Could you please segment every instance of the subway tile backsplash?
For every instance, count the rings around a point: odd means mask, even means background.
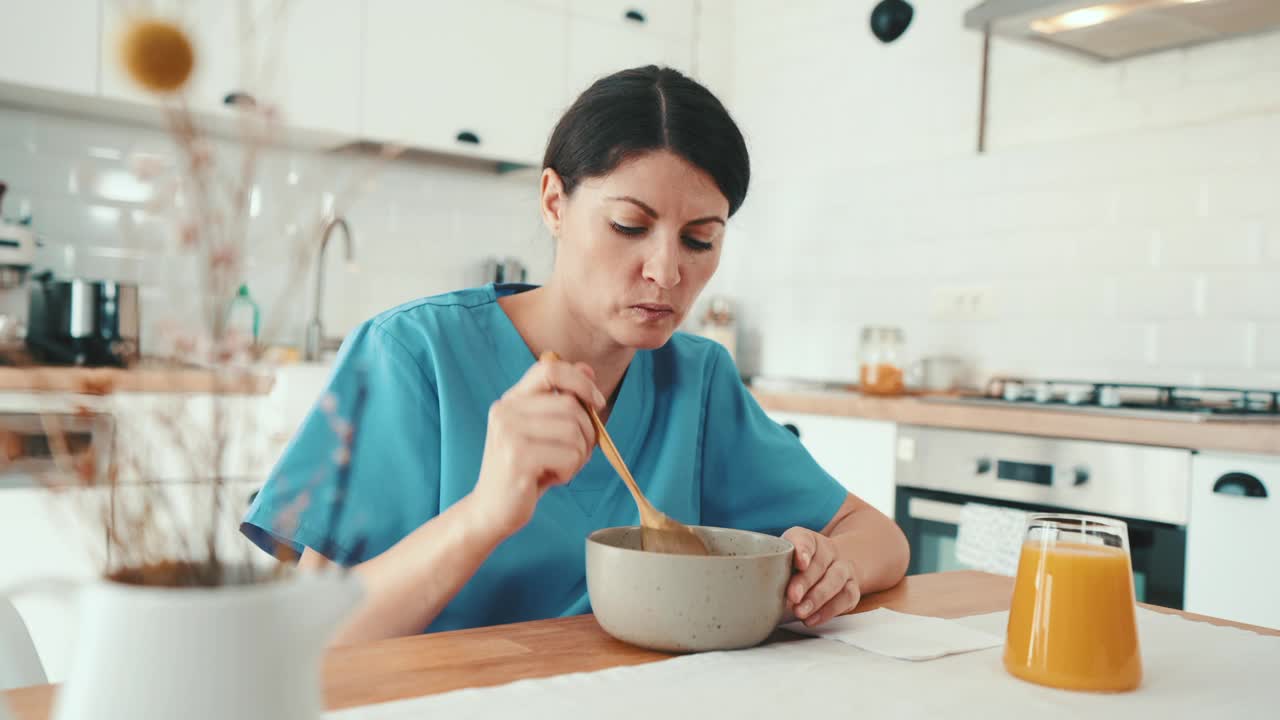
[[[537,207],[537,180],[527,171],[505,175],[456,163],[400,159],[371,174],[372,182],[360,192],[344,195],[374,161],[367,155],[278,148],[265,153],[252,203],[246,279],[264,314],[281,323],[280,340],[299,342],[312,304],[311,273],[285,297],[281,263],[291,263],[294,243],[338,197],[355,198],[346,214],[355,236],[355,264],[346,264],[336,236],[330,251],[323,318],[328,332],[339,335],[373,314],[406,300],[485,282],[484,261],[493,256],[516,256],[528,267],[531,281],[546,279],[553,255],[552,241],[541,225]],[[140,155],[163,163],[173,155],[167,135],[160,130],[0,105],[0,179],[9,184],[3,212],[11,218],[28,206],[43,245],[38,254],[39,265],[58,273],[142,284],[144,340],[160,325],[184,322],[192,314],[195,273],[188,258],[176,256],[173,224],[155,212],[151,202],[158,188],[136,179],[133,171]],[[220,158],[231,153],[227,142],[217,142]]]
[[[761,262],[725,262],[729,277],[719,279],[720,287],[739,301],[744,321],[759,338],[745,343],[743,363],[751,373],[852,380],[856,364],[856,334],[863,324],[898,324],[905,328],[912,354],[943,353],[965,355],[983,372],[1084,376],[1121,380],[1280,386],[1280,330],[1280,197],[1232,206],[1197,199],[1251,193],[1259,176],[1280,175],[1280,164],[1256,159],[1241,165],[1239,174],[1197,171],[1172,151],[1205,142],[1226,148],[1249,144],[1261,149],[1280,144],[1280,115],[1221,123],[1214,129],[1170,130],[1117,140],[1060,142],[1052,154],[1045,147],[1004,149],[988,156],[862,169],[848,173],[887,177],[883,184],[829,175],[807,187],[839,199],[804,198],[803,205],[824,207],[814,222],[804,210],[779,211],[791,201],[786,190],[755,192],[732,229],[726,254],[759,255]],[[931,300],[939,290],[958,286],[987,288],[993,305],[983,318],[940,316]],[[1162,216],[1159,193],[1135,190],[1143,176],[1175,198]],[[1151,145],[1166,148],[1170,166],[1161,168],[1152,159]],[[899,188],[916,184],[941,189],[903,194]],[[823,306],[833,301],[842,307],[831,323]],[[956,165],[973,167],[969,182],[949,179],[965,175]],[[784,310],[776,305],[784,293],[796,296]],[[1056,186],[1030,194],[1027,186]],[[988,164],[999,164],[1001,173],[989,173]],[[807,326],[804,317],[825,318]]]
[[[993,45],[986,154],[976,152],[980,34],[962,28],[966,4],[935,3],[914,21],[908,36],[888,47],[849,36],[847,4],[832,0],[797,0],[794,12],[829,20],[783,33],[774,23],[767,0],[735,2],[735,91],[730,104],[746,134],[755,168],[751,193],[731,229],[717,289],[736,298],[748,334],[739,361],[749,373],[854,381],[858,331],[865,325],[894,324],[903,327],[911,355],[954,354],[967,358],[978,372],[1184,383],[1217,383],[1280,388],[1280,32],[1110,64],[1097,64],[1031,45],[998,40]],[[984,287],[991,304],[979,317],[947,315],[932,301],[941,291]],[[807,111],[808,94],[820,95],[825,115]],[[931,108],[916,104],[914,99],[934,98]]]
[[[910,35],[890,47],[851,38],[849,27],[865,25],[865,10],[842,0],[796,0],[781,13],[773,0],[735,1],[729,106],[744,129],[752,154],[753,188],[731,225],[719,272],[708,291],[733,298],[743,330],[739,359],[745,373],[854,380],[859,329],[872,323],[903,326],[912,356],[946,353],[967,357],[978,372],[1280,387],[1280,77],[1280,32],[1098,67],[1036,48],[998,41],[994,49],[987,154],[976,154],[979,34],[962,29],[963,4],[936,4],[913,23]],[[0,106],[0,178],[11,184],[6,213],[28,201],[45,244],[40,259],[55,271],[142,283],[148,323],[178,322],[190,308],[181,294],[195,276],[189,264],[174,256],[171,226],[147,208],[155,191],[128,172],[138,154],[167,157],[170,141],[158,130]],[[356,264],[348,268],[338,246],[330,250],[324,320],[333,335],[400,301],[481,282],[486,258],[515,255],[539,282],[550,273],[554,248],[538,217],[536,175],[500,175],[457,165],[403,160],[384,168],[347,214],[356,235]],[[265,158],[253,225],[247,280],[265,310],[299,340],[311,303],[310,278],[284,302],[277,302],[288,245],[363,171],[368,157],[279,149]],[[957,288],[981,288],[991,301],[980,317],[940,312],[938,297]]]

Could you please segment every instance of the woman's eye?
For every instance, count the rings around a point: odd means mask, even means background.
[[[714,245],[710,242],[703,241],[692,237],[687,236],[682,239],[685,245],[692,250],[699,252],[703,252],[711,250]]]
[[[632,236],[643,234],[647,228],[640,226],[628,226],[615,222],[611,222],[610,224],[615,231],[623,235]]]

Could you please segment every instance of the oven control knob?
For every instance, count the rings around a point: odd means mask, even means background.
[[[986,458],[981,458],[976,461],[975,468],[976,474],[981,475],[989,473],[992,468],[992,463],[990,459]]]
[[[1073,470],[1074,486],[1080,486],[1086,484],[1090,478],[1090,474],[1088,468],[1083,466],[1078,466]]]

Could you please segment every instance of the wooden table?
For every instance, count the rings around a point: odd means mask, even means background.
[[[606,636],[591,616],[581,616],[410,637],[333,649],[325,659],[324,682],[327,708],[336,709],[433,694],[468,687],[501,685],[516,680],[653,662],[670,656],[633,647]],[[967,571],[909,577],[893,589],[864,598],[858,612],[884,607],[904,612],[950,618],[1009,609],[1013,583],[1011,578]],[[47,720],[54,689],[52,685],[15,690],[3,695],[11,704],[18,720]],[[1150,609],[1279,636],[1280,632],[1146,605]],[[794,637],[780,630],[774,640]]]

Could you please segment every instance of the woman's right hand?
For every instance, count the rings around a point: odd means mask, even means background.
[[[522,528],[531,518],[537,502],[548,488],[568,482],[588,461],[596,440],[594,428],[582,404],[587,403],[602,411],[607,401],[594,383],[594,371],[584,363],[542,360],[536,364],[490,408],[485,445],[478,482],[472,494],[479,517],[491,531],[505,538]]]

